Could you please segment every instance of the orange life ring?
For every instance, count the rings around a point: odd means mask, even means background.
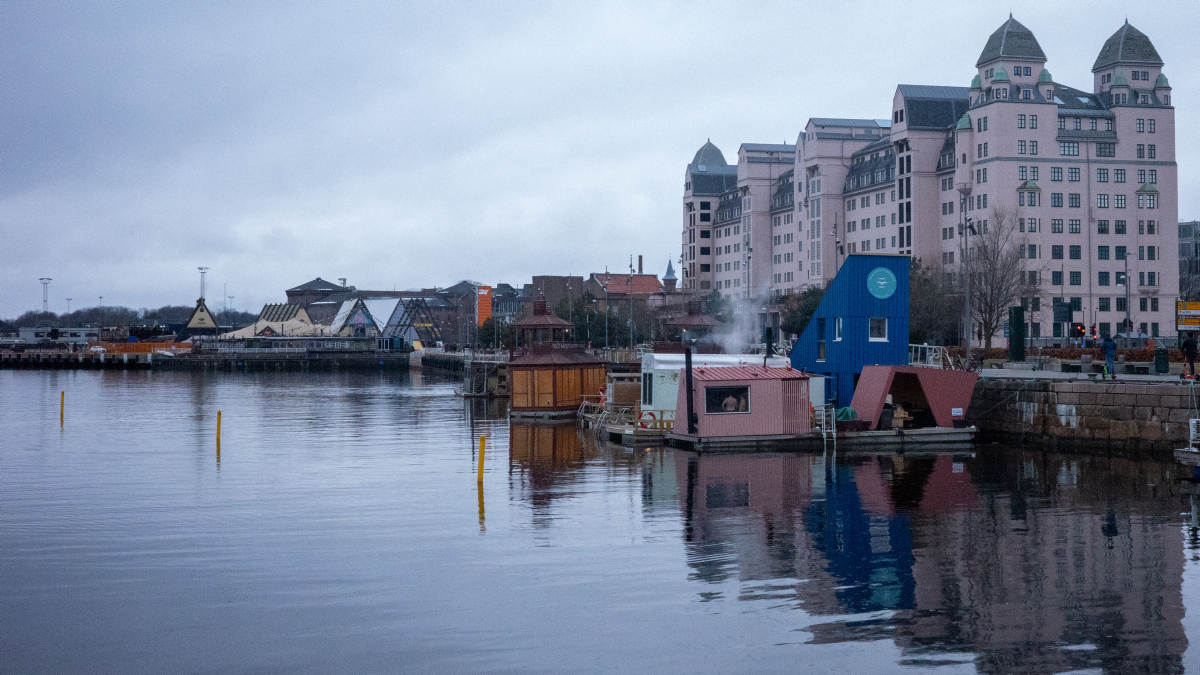
[[[598,404],[602,406],[606,404],[606,393],[604,389],[600,389],[599,392],[600,399]]]
[[[639,412],[639,420],[643,419],[647,414],[652,420],[657,420],[656,415],[651,411],[647,412]],[[640,422],[641,428],[648,428],[645,422]]]

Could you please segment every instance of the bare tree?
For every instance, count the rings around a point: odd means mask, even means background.
[[[991,348],[993,338],[1000,330],[1007,319],[1009,307],[1019,303],[1025,280],[1025,260],[1022,255],[1025,237],[1018,231],[1013,209],[998,204],[990,210],[988,219],[974,221],[976,233],[965,237],[965,245],[969,247],[971,280],[970,287],[971,323],[978,325],[983,336],[985,348]]]

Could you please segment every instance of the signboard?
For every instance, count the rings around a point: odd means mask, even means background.
[[[477,286],[477,300],[476,304],[477,316],[477,325],[482,326],[486,320],[492,317],[492,286]]]
[[[952,408],[951,412],[953,417],[963,417],[963,408]]]
[[[1182,330],[1187,329],[1200,328],[1200,302],[1191,302],[1177,301],[1176,306],[1176,319],[1177,327]]]

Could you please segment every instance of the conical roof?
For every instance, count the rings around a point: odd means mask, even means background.
[[[1093,66],[1093,72],[1119,63],[1125,63],[1156,66],[1162,66],[1163,62],[1157,51],[1147,36],[1127,22],[1109,38],[1101,49]]]
[[[671,280],[678,280],[673,269],[672,263],[668,260],[668,266],[665,274],[663,278],[664,281]]]
[[[698,167],[702,165],[710,170],[717,167],[724,167],[728,166],[722,152],[709,140],[698,150],[693,159],[692,165]]]
[[[1001,58],[1023,58],[1045,60],[1046,56],[1032,32],[1009,15],[1009,19],[996,30],[989,38],[977,62],[977,67]]]

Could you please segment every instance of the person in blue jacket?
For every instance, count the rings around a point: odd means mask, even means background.
[[[1117,346],[1111,335],[1105,337],[1101,346],[1104,354],[1106,367],[1106,372],[1111,379],[1115,379],[1115,374],[1114,365]]]

